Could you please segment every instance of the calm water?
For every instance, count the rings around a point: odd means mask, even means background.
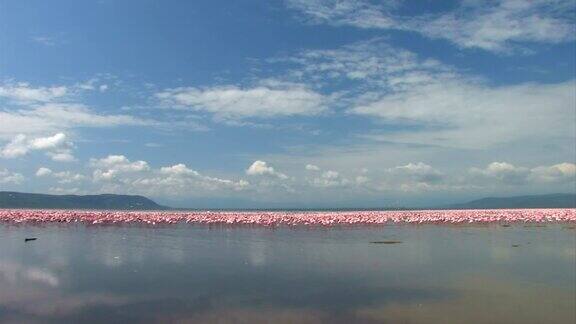
[[[235,228],[184,225],[153,228],[140,226],[94,227],[79,225],[16,226],[0,224],[0,322],[109,323],[149,322],[288,323],[576,323],[576,230],[561,224],[533,227],[518,225],[503,227],[498,225],[465,227],[404,225],[368,228],[297,229]],[[401,240],[398,244],[374,244],[370,241]],[[24,237],[39,237],[36,241],[24,243]]]

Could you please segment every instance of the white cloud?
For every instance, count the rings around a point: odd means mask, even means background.
[[[482,175],[486,179],[496,181],[508,185],[524,185],[529,183],[533,184],[560,183],[568,183],[576,181],[576,164],[566,162],[548,166],[539,166],[531,168],[520,166],[516,166],[510,163],[504,162],[492,162],[485,169],[473,168],[469,172],[474,176]]]
[[[323,188],[347,186],[347,185],[351,184],[349,180],[345,178],[341,177],[340,173],[336,171],[332,170],[328,170],[324,172],[318,177],[315,177],[309,180],[309,184],[314,187],[319,187]]]
[[[161,173],[172,175],[192,175],[196,176],[199,175],[198,172],[188,168],[185,164],[180,163],[172,166],[166,167],[162,167],[160,170]]]
[[[375,192],[410,192],[415,193],[435,190],[440,191],[453,190],[454,185],[444,174],[433,167],[422,162],[412,163],[407,164],[373,171],[374,172],[363,172],[363,174],[356,178],[356,185],[367,188]]]
[[[146,161],[138,161],[132,162],[123,155],[112,155],[101,159],[91,159],[90,166],[95,169],[93,173],[93,181],[100,186],[98,191],[110,192],[136,193],[157,196],[171,197],[176,196],[206,196],[208,192],[216,191],[224,194],[229,191],[234,192],[246,189],[251,184],[243,179],[236,181],[203,175],[181,163],[156,169],[151,168]]]
[[[294,78],[312,83],[345,86],[345,90],[336,103],[346,108],[348,113],[370,117],[379,122],[407,127],[402,127],[379,134],[373,131],[364,137],[375,140],[400,143],[430,145],[467,149],[472,148],[481,149],[521,141],[537,141],[551,143],[561,141],[574,141],[576,112],[573,108],[576,104],[576,80],[548,84],[530,83],[494,86],[484,80],[467,75],[435,60],[423,59],[411,52],[392,47],[379,38],[368,41],[356,43],[336,49],[305,51],[291,56],[273,60],[295,65],[290,75]]]
[[[24,114],[23,115],[32,117],[36,116],[56,121],[65,125],[74,125],[77,127],[87,126],[85,127],[110,127],[122,125],[146,125],[151,123],[128,115],[101,115],[93,113],[89,108],[81,104],[46,104]]]
[[[290,8],[300,10],[310,18],[313,23],[326,23],[336,25],[350,25],[362,28],[385,28],[383,29],[394,28],[397,23],[394,18],[387,13],[389,10],[394,9],[397,5],[397,1],[388,1],[378,5],[366,1],[358,0],[287,0],[286,2]]]
[[[75,183],[81,181],[83,181],[87,179],[87,177],[81,174],[72,172],[70,171],[64,171],[60,172],[54,173],[54,176],[59,180],[57,181],[61,184]]]
[[[246,171],[246,174],[253,176],[261,175],[265,175],[277,177],[281,179],[286,179],[289,177],[284,174],[277,171],[271,166],[268,165],[267,162],[258,160],[254,162],[250,166]]]
[[[539,182],[563,182],[576,181],[576,164],[572,163],[567,163],[562,163],[550,166],[541,166],[531,169],[531,177],[535,180]]]
[[[306,170],[311,171],[318,171],[321,169],[318,166],[310,164],[307,164],[305,167]]]
[[[350,112],[356,114],[375,117],[383,121],[420,127],[419,129],[371,137],[375,139],[407,143],[434,145],[464,148],[484,148],[504,143],[510,143],[515,141],[535,139],[539,141],[562,139],[574,139],[576,111],[572,108],[576,105],[575,81],[571,81],[555,84],[525,84],[510,86],[492,87],[464,80],[445,80],[439,79],[407,90],[382,95],[379,99],[353,107]]]
[[[0,82],[0,139],[10,138],[18,134],[37,135],[43,135],[47,133],[63,132],[73,128],[92,127],[113,127],[121,125],[134,125],[139,126],[160,124],[149,120],[143,120],[137,117],[121,114],[110,114],[96,113],[81,102],[84,98],[83,94],[89,91],[98,91],[103,92],[108,89],[108,85],[102,83],[101,76],[84,82],[67,85],[41,86],[34,86],[24,82]],[[63,160],[70,159],[69,155],[58,155],[56,159]]]
[[[331,170],[329,170],[322,173],[322,177],[326,179],[335,179],[339,177],[339,173],[335,171]]]
[[[4,168],[0,168],[0,184],[19,184],[23,182],[25,178],[22,174],[18,173],[11,172]]]
[[[63,151],[55,152],[48,152],[47,155],[53,160],[59,162],[71,162],[76,161],[76,159],[69,150],[61,150]]]
[[[0,157],[7,158],[14,158],[22,156],[28,153],[29,149],[28,143],[26,141],[26,136],[22,134],[16,136],[13,140],[4,146],[0,152]]]
[[[184,88],[168,89],[155,95],[171,107],[175,107],[211,113],[217,120],[230,120],[250,118],[267,118],[316,115],[326,110],[327,98],[320,94],[302,85],[296,84],[280,84],[263,85],[250,88],[242,88],[235,86],[227,86],[208,88]]]
[[[556,83],[525,83],[509,85],[491,85],[485,80],[466,74],[436,60],[424,59],[409,51],[392,47],[380,38],[331,49],[305,51],[271,61],[291,64],[289,76],[293,79],[330,87],[337,86],[343,88],[334,104],[349,113],[373,118],[377,122],[401,126],[381,133],[371,132],[362,137],[380,141],[471,149],[481,149],[521,141],[535,141],[551,143],[573,141],[576,133],[576,112],[573,108],[576,104],[576,81],[572,80]]]
[[[58,42],[56,38],[48,36],[34,36],[33,38],[32,36],[32,41],[37,42],[35,43],[41,44],[47,46],[55,46]]]
[[[152,122],[143,120],[139,118],[127,115],[105,115],[95,113],[85,106],[81,104],[73,103],[49,103],[47,104],[35,105],[31,108],[13,109],[0,109],[0,139],[14,136],[17,134],[32,134],[36,135],[66,130],[74,128],[91,127],[113,127],[123,125],[151,125]]]
[[[419,182],[432,183],[440,182],[443,178],[443,174],[429,165],[421,162],[416,163],[409,163],[405,165],[396,167],[388,170],[390,172],[394,174],[398,174],[405,175]]]
[[[65,86],[41,87],[33,87],[27,83],[17,83],[13,84],[5,84],[0,86],[0,98],[5,98],[20,103],[46,103],[65,98],[69,93],[69,89]]]
[[[570,0],[563,1],[551,0],[500,0],[495,6],[489,7],[492,3],[487,5],[477,2],[464,2],[461,8],[454,12],[443,15],[431,21],[413,25],[418,28],[427,36],[434,38],[445,38],[462,47],[473,47],[491,51],[507,51],[517,43],[523,42],[559,43],[574,40],[574,21],[570,17],[569,8],[574,8],[574,2]]]
[[[57,147],[61,146],[65,143],[66,139],[66,135],[63,133],[58,133],[53,136],[33,139],[29,142],[29,144],[32,149],[36,149],[40,150],[57,148]]]
[[[176,187],[178,192],[183,193],[185,192],[186,188],[201,188],[212,191],[217,190],[223,190],[230,189],[236,191],[243,190],[251,184],[244,180],[235,181],[202,175],[198,172],[189,168],[184,164],[177,164],[175,165],[161,168],[160,173],[165,176],[151,180],[152,183],[156,182],[159,185],[166,186],[168,190],[171,187]]]
[[[41,177],[47,176],[52,174],[52,170],[48,168],[44,167],[41,167],[37,170],[36,175],[36,176]]]
[[[415,15],[409,16],[398,14],[401,7],[398,2],[379,4],[366,0],[314,0],[310,1],[296,0],[287,0],[288,6],[304,13],[314,23],[322,23],[339,26],[344,25],[362,28],[400,30],[420,33],[431,38],[443,38],[463,48],[480,48],[485,50],[499,52],[508,51],[517,44],[525,42],[558,43],[574,40],[574,24],[573,15],[575,4],[570,0],[520,0],[478,1],[460,1],[459,6],[454,10],[437,14]]]
[[[80,173],[76,173],[68,171],[55,172],[48,168],[44,167],[41,167],[37,170],[36,175],[38,177],[51,177],[57,179],[59,184],[67,184],[74,183],[86,180],[88,178]]]
[[[369,171],[365,169],[347,170],[338,171],[332,170],[327,170],[314,177],[304,177],[303,182],[296,181],[295,185],[305,186],[302,189],[306,192],[313,188],[329,188],[338,189],[351,195],[374,194],[374,193],[408,191],[413,192],[435,190],[449,190],[451,186],[447,178],[443,173],[424,163],[419,162],[388,168],[380,168],[373,171]],[[311,188],[306,188],[307,184]]]
[[[413,85],[423,81],[429,81],[431,73],[450,73],[453,69],[433,59],[422,59],[412,52],[399,48],[391,46],[384,40],[380,38],[376,38],[366,41],[357,42],[334,49],[324,49],[306,50],[289,56],[271,59],[272,62],[290,63],[298,67],[290,73],[297,79],[303,79],[316,83],[329,80],[333,82],[341,80],[354,81],[380,88],[397,88],[398,78],[399,76]]]
[[[10,142],[3,147],[0,151],[0,157],[7,158],[15,158],[26,155],[31,151],[45,151],[48,156],[54,161],[67,162],[75,160],[71,152],[72,143],[68,141],[66,135],[63,133],[58,133],[54,135],[46,137],[29,138],[23,134],[18,135]]]
[[[345,146],[305,144],[298,151],[292,150],[289,154],[269,155],[264,158],[276,161],[288,160],[299,167],[311,160],[326,166],[333,165],[343,170],[350,166],[364,166],[374,170],[381,168],[384,160],[393,165],[413,161],[424,161],[447,168],[450,173],[462,172],[462,155],[485,162],[493,158],[494,154],[502,158],[543,164],[573,159],[576,130],[576,110],[576,80],[553,83],[525,83],[509,85],[495,85],[486,80],[470,75],[437,61],[424,59],[408,51],[392,47],[382,39],[374,39],[333,49],[305,51],[269,61],[288,64],[290,80],[309,83],[328,88],[336,87],[343,89],[336,104],[344,112],[369,118],[373,121]],[[374,186],[381,182],[371,174],[366,182]],[[543,155],[537,152],[540,148],[549,152]],[[434,184],[429,190],[437,188],[441,184]]]
[[[91,159],[89,165],[96,169],[93,173],[93,177],[95,181],[105,181],[114,179],[123,174],[137,172],[148,171],[150,168],[147,162],[142,160],[131,162],[129,159],[122,155],[110,155],[101,159]]]
[[[525,167],[518,167],[512,164],[505,162],[491,162],[485,169],[471,168],[470,172],[473,176],[477,175],[481,175],[490,180],[499,182],[507,184],[516,184],[514,185],[524,184],[530,174],[530,169]]]

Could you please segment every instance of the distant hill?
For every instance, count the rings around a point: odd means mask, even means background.
[[[0,208],[58,209],[86,209],[109,210],[188,210],[184,208],[172,208],[160,205],[148,198],[136,195],[103,194],[97,195],[56,195],[0,191]],[[546,195],[538,195],[507,197],[490,197],[459,204],[455,204],[437,207],[439,209],[482,209],[527,208],[576,208],[576,194],[550,194]],[[393,210],[409,210],[414,208],[393,208]],[[365,210],[381,210],[381,208],[369,208]],[[348,210],[343,207],[336,210]],[[350,210],[358,210],[358,208],[351,208]]]
[[[158,204],[151,200],[143,196],[129,195],[104,194],[96,195],[57,195],[11,192],[10,192],[1,191],[0,194],[0,208],[20,208],[43,209],[92,209],[115,210],[165,210],[170,208]]]
[[[472,201],[465,203],[446,206],[443,208],[452,209],[489,209],[512,208],[576,208],[576,194],[548,194],[546,195],[536,195],[507,197],[490,197]]]

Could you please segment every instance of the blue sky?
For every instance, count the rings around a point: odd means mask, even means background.
[[[0,188],[6,190],[78,194],[107,192],[143,194],[172,205],[199,207],[322,207],[426,206],[487,196],[576,191],[576,83],[575,2],[560,0],[444,1],[367,1],[363,0],[207,1],[0,1]]]

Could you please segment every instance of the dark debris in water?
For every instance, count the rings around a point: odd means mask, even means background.
[[[36,237],[32,237],[30,238],[25,238],[24,242],[25,241],[26,242],[38,240],[37,239]]]
[[[401,241],[391,240],[388,240],[384,241],[372,241],[369,243],[376,244],[399,244],[403,242]]]

